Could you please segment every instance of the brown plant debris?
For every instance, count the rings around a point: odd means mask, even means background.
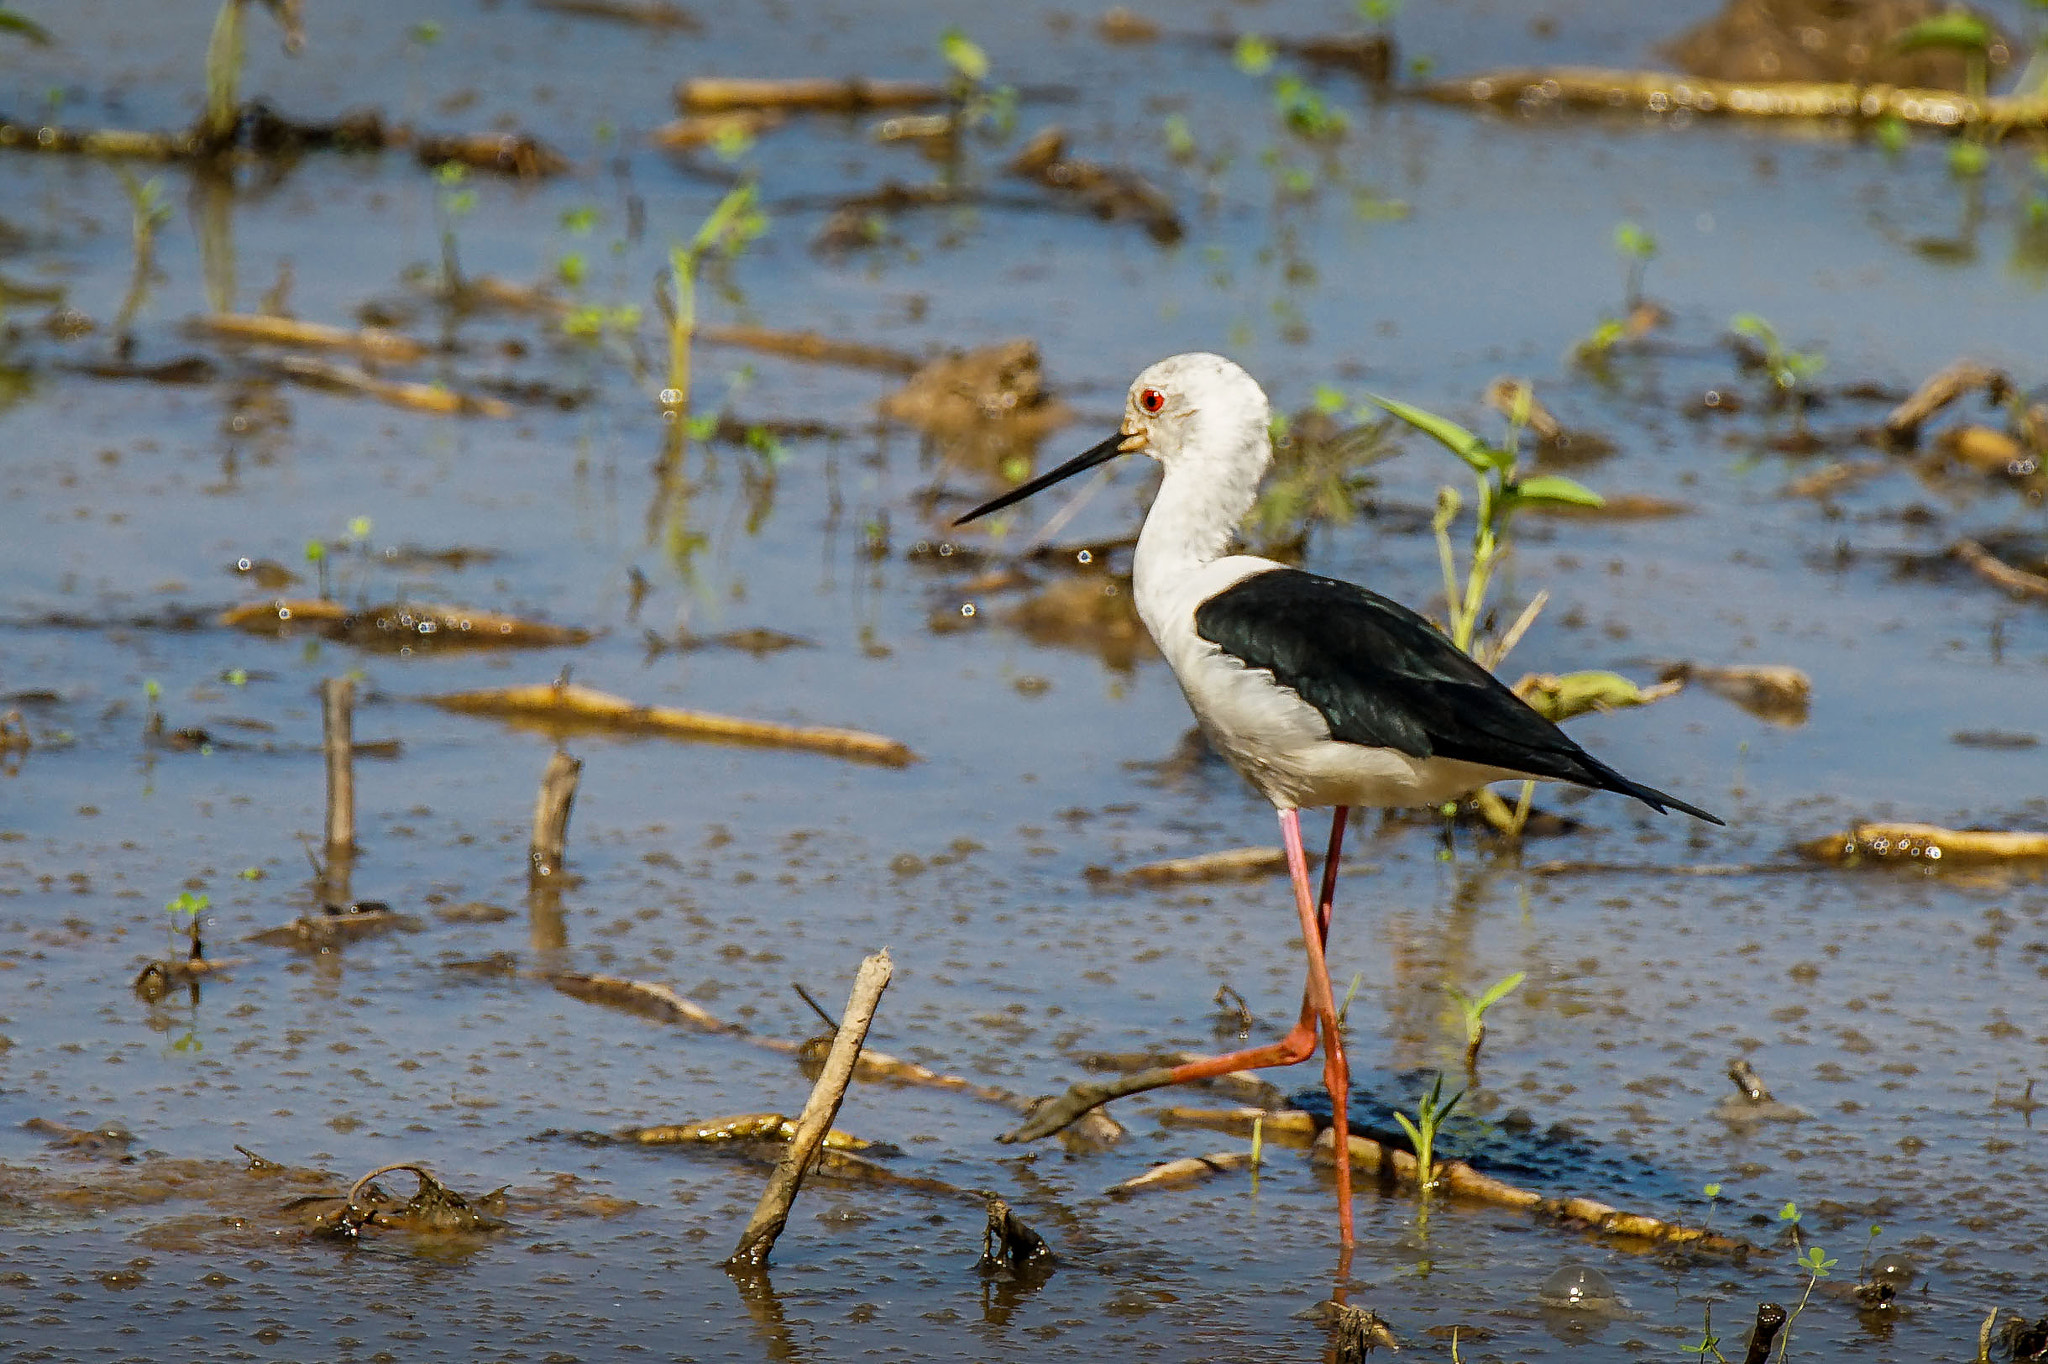
[[[192,319],[192,329],[226,339],[304,348],[349,350],[374,360],[409,362],[422,358],[428,351],[424,344],[412,338],[379,327],[347,328],[261,314],[209,314]]]
[[[1789,82],[1734,82],[1655,71],[1562,67],[1501,69],[1426,86],[1420,93],[1439,102],[1484,104],[1533,110],[1549,106],[1598,110],[1634,109],[1662,113],[1685,111],[1706,115],[1873,121],[1890,115],[1908,123],[1951,129],[1983,122],[2005,130],[2048,128],[2048,96],[1975,98],[1945,90],[1872,84]]]
[[[579,645],[591,639],[589,630],[556,626],[469,608],[421,603],[389,604],[356,609],[327,599],[275,599],[230,609],[220,616],[217,623],[258,635],[281,636],[307,631],[335,641],[367,648],[422,650],[428,648],[537,648]]]
[[[1086,879],[1095,885],[1151,885],[1252,879],[1286,871],[1285,851],[1277,848],[1249,847],[1223,850],[1189,857],[1161,860],[1119,870],[1092,865],[1084,871]]]
[[[1908,49],[1897,40],[1918,23],[1954,9],[1975,13],[1948,0],[1777,0],[1728,0],[1719,13],[1663,46],[1663,55],[1691,74],[1735,81],[1824,81],[1915,85],[1960,91],[1966,84],[1967,69],[1963,56],[1956,51],[1930,47]],[[1994,35],[1990,66],[1998,68],[2010,61],[2010,50],[1990,19],[1977,15]]]
[[[1040,1266],[1049,1266],[1056,1257],[1042,1236],[1017,1216],[1006,1201],[992,1192],[984,1194],[986,1218],[983,1249],[976,1268],[985,1275],[1006,1270],[1013,1273]]]
[[[939,435],[959,434],[991,422],[1024,423],[1037,435],[1070,421],[1071,413],[1050,393],[1045,383],[1039,349],[1030,338],[1018,338],[920,363],[901,387],[880,400],[881,415]]]
[[[1438,1194],[1525,1211],[1584,1227],[1600,1234],[1727,1255],[1745,1256],[1757,1248],[1744,1239],[1636,1213],[1626,1212],[1591,1198],[1575,1196],[1550,1198],[1478,1171],[1462,1160],[1441,1158],[1434,1163],[1435,1190]],[[1361,1135],[1349,1135],[1349,1157],[1354,1167],[1372,1172],[1382,1183],[1413,1186],[1417,1180],[1414,1154]],[[1334,1134],[1327,1131],[1318,1138],[1313,1151],[1317,1160],[1332,1160]]]
[[[1681,661],[1660,668],[1660,679],[1666,682],[1695,683],[1757,717],[1794,727],[1807,721],[1811,698],[1811,681],[1803,671],[1786,665],[1710,665]]]
[[[1799,844],[1799,850],[1808,857],[1831,865],[1856,866],[1867,862],[1900,865],[1975,864],[2048,858],[2048,833],[1992,830],[1957,830],[1924,823],[1870,822],[1853,825],[1847,832],[1828,835]]]
[[[755,746],[799,749],[898,768],[918,760],[915,754],[900,742],[864,731],[816,726],[797,726],[663,706],[647,706],[576,684],[556,683],[491,689],[425,697],[428,703],[453,712],[492,716],[557,735],[592,731],[645,734]]]
[[[1984,579],[2017,596],[2048,600],[2048,578],[2007,564],[1976,541],[1966,538],[1958,541],[1951,548],[1951,554]]]
[[[441,1235],[482,1233],[501,1229],[507,1224],[483,1210],[487,1207],[503,1208],[503,1188],[473,1201],[440,1183],[425,1168],[409,1163],[393,1163],[361,1176],[342,1199],[316,1198],[293,1200],[297,1208],[306,1213],[315,1231],[353,1241],[368,1227]],[[412,1197],[401,1202],[373,1182],[381,1176],[398,1172],[412,1173],[418,1185]]]
[[[787,331],[756,326],[702,326],[695,335],[705,343],[730,345],[814,362],[877,370],[904,375],[916,374],[927,362],[914,354],[869,343],[838,340],[810,331]]]
[[[1181,240],[1186,230],[1170,198],[1138,173],[1127,168],[1106,166],[1066,155],[1066,132],[1053,126],[1035,135],[1010,165],[1012,173],[1039,181],[1047,187],[1077,196],[1096,216],[1108,220],[1131,220],[1140,223],[1154,241],[1165,246]]]
[[[1401,1348],[1387,1323],[1373,1310],[1326,1299],[1308,1312],[1330,1332],[1333,1364],[1359,1364],[1374,1350],[1382,1347],[1398,1352]]]
[[[1931,376],[1911,395],[1892,410],[1884,420],[1885,433],[1895,441],[1908,446],[1916,441],[1924,424],[1950,403],[1981,389],[1992,403],[2004,402],[2011,392],[2011,379],[2002,371],[1964,357],[1953,362]]]
[[[680,1123],[622,1129],[614,1135],[616,1141],[639,1145],[712,1145],[749,1141],[789,1142],[794,1135],[797,1121],[779,1113],[757,1113],[710,1118]],[[862,1150],[871,1148],[873,1143],[836,1128],[830,1128],[822,1140],[826,1148],[837,1150]]]
[[[300,383],[332,391],[361,394],[397,407],[433,415],[468,415],[507,419],[514,409],[502,399],[486,395],[462,393],[433,384],[387,379],[373,375],[359,367],[305,356],[287,355],[272,362],[277,374]]]
[[[97,1128],[80,1128],[38,1117],[25,1120],[21,1129],[40,1135],[51,1148],[85,1155],[125,1157],[136,1139],[135,1135],[117,1124],[109,1123]]]
[[[364,901],[316,914],[303,915],[286,924],[251,935],[247,941],[314,952],[327,952],[353,941],[390,932],[418,932],[423,926],[421,921],[378,902]]]
[[[172,958],[146,963],[132,983],[133,991],[145,1001],[153,1003],[163,998],[175,987],[192,985],[221,971],[247,963],[252,959],[245,957],[209,959],[199,955],[186,958]]]
[[[1980,474],[2022,481],[2037,481],[2043,461],[2011,434],[1989,427],[1972,423],[1944,430],[1936,440],[1939,457]]]
[[[702,31],[701,21],[691,12],[666,0],[533,0],[537,8],[570,16],[602,19],[652,28],[694,32]]]
[[[12,751],[26,751],[33,747],[33,741],[27,727],[26,720],[18,709],[10,709],[0,714],[0,753]]]
[[[1102,14],[1097,23],[1097,33],[1104,41],[1119,44],[1132,44],[1153,42],[1161,36],[1161,27],[1156,21],[1122,6],[1113,6]]]
[[[1122,1197],[1146,1190],[1190,1184],[1221,1174],[1251,1167],[1254,1160],[1250,1151],[1219,1151],[1206,1155],[1180,1158],[1168,1161],[1110,1186],[1103,1192],[1110,1197]]]
[[[684,82],[675,92],[680,109],[689,114],[753,108],[855,112],[873,109],[927,106],[946,103],[950,97],[945,86],[924,81],[808,78],[790,79],[698,78]]]
[[[710,1032],[738,1031],[735,1025],[725,1023],[700,1006],[664,985],[590,973],[560,971],[535,973],[536,978],[544,980],[562,993],[591,1002],[601,1003],[665,1021],[687,1023]]]
[[[1831,462],[1793,481],[1782,490],[1787,497],[1807,497],[1824,499],[1859,484],[1884,475],[1893,467],[1890,463],[1875,458]]]
[[[1321,1126],[1314,1115],[1301,1110],[1244,1106],[1226,1109],[1192,1106],[1174,1106],[1155,1111],[1153,1116],[1166,1125],[1202,1127],[1248,1137],[1257,1129],[1264,1140],[1305,1146],[1311,1144]]]
[[[416,158],[423,166],[434,167],[453,162],[469,168],[526,178],[536,178],[562,173],[570,168],[571,162],[535,138],[522,132],[447,135],[420,134],[412,142]]]
[[[649,140],[655,146],[670,150],[684,150],[736,140],[744,142],[782,125],[787,120],[783,114],[770,110],[739,109],[728,112],[688,115],[660,126],[649,134]]]

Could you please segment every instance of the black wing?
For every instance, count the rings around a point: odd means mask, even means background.
[[[1322,714],[1336,740],[1396,750],[1413,758],[1443,757],[1629,795],[1659,810],[1676,809],[1718,825],[1722,820],[1670,795],[1630,780],[1582,749],[1414,611],[1360,586],[1282,567],[1253,575],[1202,603],[1195,613],[1195,632],[1252,668],[1265,670]]]

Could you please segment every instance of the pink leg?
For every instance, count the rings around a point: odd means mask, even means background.
[[[1354,1243],[1346,1101],[1348,1094],[1348,1070],[1323,948],[1325,919],[1310,887],[1297,810],[1283,808],[1278,815],[1309,958],[1308,987],[1322,1033],[1325,1057],[1324,1080],[1332,1100],[1341,1244],[1348,1250]],[[1334,888],[1334,872],[1326,872],[1326,884]]]
[[[1172,1068],[1170,1083],[1184,1085],[1248,1070],[1297,1064],[1313,1054],[1315,1039],[1315,1016],[1312,979],[1306,983],[1299,1018],[1287,1034],[1274,1043],[1191,1062]],[[1333,913],[1334,893],[1348,807],[1335,807],[1318,908],[1319,937],[1325,943]]]

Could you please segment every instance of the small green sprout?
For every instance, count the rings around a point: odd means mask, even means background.
[[[1950,144],[1948,151],[1948,164],[1952,173],[1963,178],[1973,178],[1983,175],[1989,165],[1991,155],[1982,143],[1967,139],[1960,139]]]
[[[1910,130],[1906,122],[1895,114],[1887,113],[1874,124],[1873,134],[1880,148],[1889,155],[1895,156],[1903,152],[1910,140]]]
[[[442,25],[434,20],[422,20],[412,25],[408,31],[409,40],[423,47],[433,45],[439,42],[444,32]]]
[[[563,211],[560,221],[562,228],[572,236],[581,237],[590,235],[601,221],[601,212],[593,206],[584,205]]]
[[[246,686],[249,680],[249,676],[246,670],[241,668],[232,668],[222,673],[222,680],[232,687],[240,688]]]
[[[1415,1120],[1398,1110],[1393,1114],[1413,1144],[1418,1186],[1425,1196],[1434,1188],[1436,1181],[1435,1142],[1441,1124],[1464,1097],[1462,1090],[1444,1101],[1441,1096],[1444,1075],[1438,1072],[1429,1090],[1419,1101]]]
[[[189,959],[197,961],[203,957],[201,933],[203,915],[210,906],[209,896],[185,891],[166,903],[167,932],[172,942],[182,935],[187,939]]]
[[[1317,89],[1296,75],[1285,75],[1274,83],[1274,100],[1276,108],[1286,126],[1308,138],[1318,140],[1332,140],[1341,136],[1348,129],[1348,121],[1342,112],[1332,107]]]
[[[262,868],[251,866],[243,869],[235,874],[241,879],[252,882],[263,879],[266,874]]]
[[[1258,76],[1270,71],[1275,59],[1276,51],[1273,45],[1263,37],[1247,33],[1238,38],[1233,51],[1233,59],[1237,69],[1247,75]]]
[[[1466,1065],[1469,1073],[1476,1073],[1478,1057],[1486,1035],[1485,1013],[1521,985],[1526,978],[1526,973],[1518,971],[1492,985],[1475,998],[1453,987],[1448,987],[1447,992],[1460,1007],[1464,1017],[1467,1038]]]
[[[1807,1246],[1803,1253],[1795,1257],[1795,1264],[1807,1277],[1806,1285],[1798,1302],[1787,1317],[1781,1332],[1778,1358],[1781,1364],[1788,1358],[1790,1341],[1793,1327],[1809,1300],[1815,1285],[1822,1279],[1827,1278],[1838,1261],[1826,1257],[1821,1247]],[[1788,1210],[1794,1205],[1787,1203]]]
[[[1795,396],[1825,368],[1826,357],[1818,352],[1798,352],[1785,347],[1774,327],[1758,314],[1745,312],[1735,316],[1730,323],[1732,331],[1756,341],[1762,352],[1761,361],[1779,396],[1789,399]]]
[[[1403,0],[1357,0],[1356,10],[1363,21],[1382,27],[1388,25],[1400,12]]]
[[[324,600],[329,597],[328,564],[328,554],[324,542],[314,539],[305,543],[304,558],[316,568],[319,597]]]
[[[557,261],[557,274],[564,284],[572,288],[580,288],[587,279],[589,266],[587,258],[581,252],[566,252]]]
[[[1658,244],[1655,236],[1632,221],[1624,221],[1615,227],[1613,239],[1615,248],[1625,262],[1627,271],[1624,302],[1625,310],[1632,311],[1641,304],[1644,273],[1648,263],[1657,254]]]
[[[1177,162],[1185,162],[1193,159],[1198,148],[1186,118],[1177,112],[1166,117],[1162,126],[1162,133],[1169,156]]]
[[[1711,1322],[1712,1303],[1708,1302],[1705,1306],[1702,1336],[1698,1344],[1678,1346],[1681,1351],[1699,1356],[1703,1361],[1709,1356],[1723,1364],[1728,1363],[1718,1348],[1721,1339],[1713,1333]]]

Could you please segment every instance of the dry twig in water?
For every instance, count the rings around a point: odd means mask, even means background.
[[[1808,856],[1826,863],[1849,866],[1867,861],[1905,864],[1976,863],[2048,858],[2048,833],[1987,830],[1956,830],[1923,823],[1872,822],[1855,825],[1847,833],[1827,835],[1800,845],[1800,850]]]
[[[232,340],[294,347],[352,351],[370,359],[406,363],[420,359],[428,352],[424,344],[412,338],[377,326],[352,329],[261,314],[209,314],[195,318],[190,325],[196,330]]]
[[[784,1156],[776,1168],[728,1264],[733,1267],[757,1269],[764,1266],[788,1218],[790,1207],[812,1162],[822,1146],[854,1073],[855,1062],[893,968],[886,948],[863,960],[823,1072],[814,1086]]]
[[[2012,566],[1997,557],[1976,541],[1967,538],[1957,541],[1950,552],[1981,577],[2015,595],[2048,600],[2048,578]]]
[[[864,731],[816,726],[796,726],[662,706],[645,706],[582,686],[558,682],[424,697],[431,704],[454,712],[494,716],[559,734],[591,730],[647,734],[757,746],[800,749],[895,767],[916,761],[916,755],[900,742]]]
[[[1952,129],[1979,122],[2003,129],[2048,128],[2048,97],[1973,97],[1955,91],[1855,83],[1730,81],[1658,71],[1563,67],[1503,69],[1433,84],[1420,93],[1439,102],[1531,107],[1559,106],[1601,110],[1637,109],[1651,112],[1786,118],[1875,120],[1889,115],[1909,123]]]

